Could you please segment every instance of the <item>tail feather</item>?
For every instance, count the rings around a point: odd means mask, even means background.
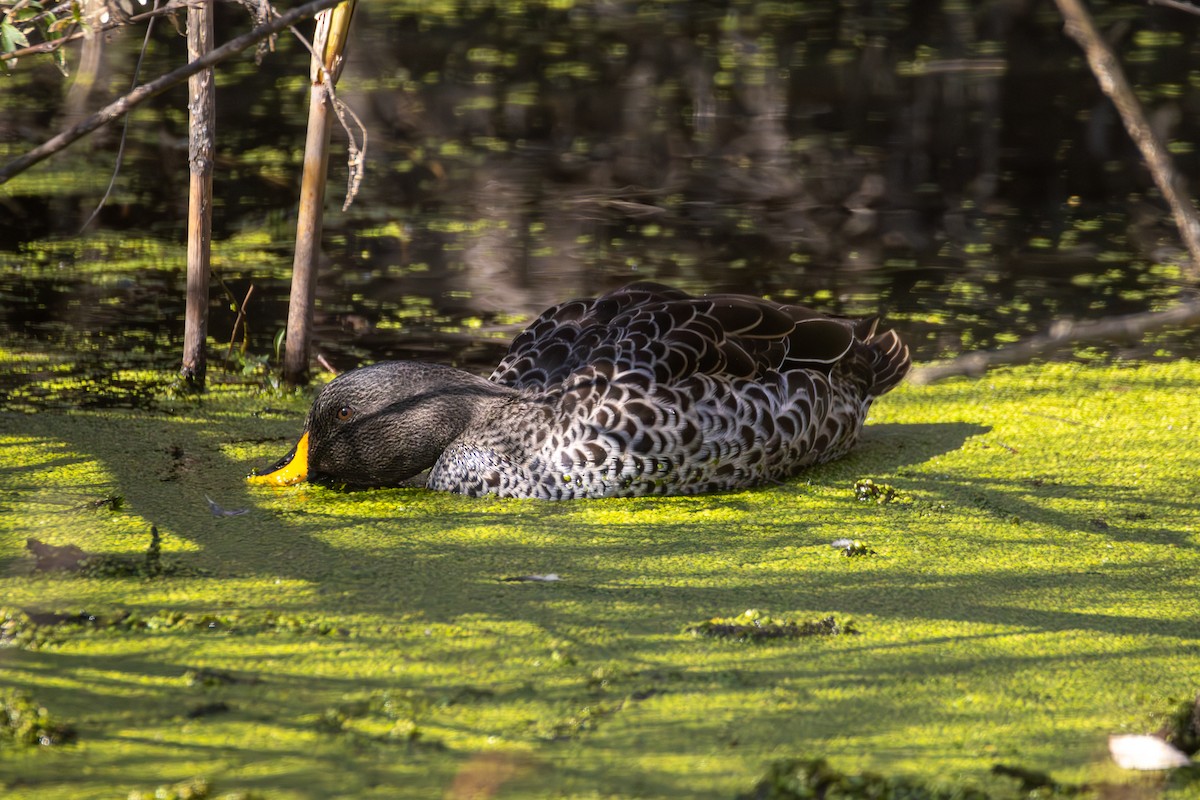
[[[866,342],[873,355],[873,383],[868,393],[873,397],[877,397],[894,388],[906,376],[911,364],[909,349],[892,329],[873,336]]]
[[[875,337],[879,322],[879,317],[870,317],[857,320],[852,322],[853,330],[856,338],[863,342],[869,342]]]

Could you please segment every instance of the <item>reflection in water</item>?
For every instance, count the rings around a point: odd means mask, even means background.
[[[1160,307],[1182,291],[1174,234],[1130,144],[1058,20],[1042,5],[891,4],[885,17],[864,6],[762,3],[581,3],[559,10],[533,5],[412,8],[404,2],[379,2],[360,9],[341,95],[364,116],[371,133],[367,182],[350,213],[328,212],[316,347],[339,367],[400,355],[430,358],[478,368],[495,361],[521,320],[566,297],[595,294],[630,280],[657,279],[691,291],[742,291],[856,316],[884,313],[924,359],[1005,343],[1065,316],[1081,318]],[[7,185],[0,222],[0,336],[13,349],[45,348],[92,362],[94,374],[173,366],[180,348],[186,148],[182,89],[137,116],[117,192],[92,233],[75,235],[103,190],[117,144],[107,130]],[[288,39],[259,67],[242,60],[221,69],[212,348],[242,370],[271,357],[283,322],[306,99],[307,55]],[[1178,81],[1196,68],[1195,19],[1162,8],[1109,8],[1110,33],[1184,173],[1196,172],[1194,106],[1200,87]],[[22,60],[0,99],[0,158],[18,154],[60,127],[70,109],[51,107],[63,81],[52,67]],[[141,38],[129,31],[108,45],[95,86],[123,83]],[[150,48],[145,75],[164,72],[182,58],[183,42],[164,26]],[[230,309],[254,285],[245,341]],[[240,12],[223,7],[220,39],[246,27]],[[346,168],[334,164],[329,195],[334,206]]]

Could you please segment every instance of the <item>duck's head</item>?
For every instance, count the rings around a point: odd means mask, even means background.
[[[320,391],[306,419],[302,435],[294,448],[267,471],[247,476],[251,483],[274,486],[292,485],[305,480],[354,488],[393,486],[432,466],[446,446],[458,436],[472,417],[481,399],[505,391],[482,379],[453,368],[407,362],[384,362],[341,374]]]

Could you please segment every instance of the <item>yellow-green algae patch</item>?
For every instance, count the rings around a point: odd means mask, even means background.
[[[995,762],[1048,772],[1063,782],[1130,781],[1107,762],[1107,734],[1149,731],[1200,688],[1200,494],[1200,364],[1184,361],[1151,365],[1029,367],[930,387],[904,387],[877,402],[863,443],[851,456],[775,487],[703,497],[562,503],[477,500],[413,489],[344,494],[309,485],[277,490],[247,487],[244,474],[279,457],[299,434],[305,402],[228,391],[200,401],[162,399],[154,411],[0,413],[0,592],[5,607],[30,616],[41,639],[13,638],[0,648],[0,691],[26,693],[78,732],[76,744],[2,753],[0,791],[12,798],[113,798],[203,778],[216,796],[238,790],[272,798],[440,796],[484,774],[498,797],[731,797],[751,789],[773,761],[823,757],[843,773],[867,770],[945,787],[974,785],[999,796],[1016,794],[1015,782],[988,774]],[[26,539],[137,558],[153,525],[162,535],[162,558],[191,571],[157,577],[35,571]],[[778,620],[852,620],[857,634],[748,642],[695,636],[685,629],[707,619],[738,619],[749,609]],[[866,481],[893,488],[902,501],[861,500]],[[839,539],[855,540],[871,553],[847,559]],[[1175,781],[1171,796],[1200,796],[1196,785]]]

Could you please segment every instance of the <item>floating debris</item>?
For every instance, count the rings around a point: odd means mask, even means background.
[[[1161,728],[1155,734],[1190,757],[1194,757],[1200,750],[1200,694],[1195,698],[1179,703],[1174,712],[1167,716]]]
[[[190,630],[254,635],[264,633],[324,636],[349,636],[351,631],[325,619],[289,615],[271,611],[263,613],[197,613],[166,609],[144,614],[123,610],[108,616],[100,616],[85,611],[64,613],[25,608],[0,607],[0,644],[35,650],[49,642],[56,642],[72,628],[85,627],[103,630],[158,633]],[[235,676],[235,682],[252,683],[259,679],[249,676]]]
[[[199,686],[207,688],[237,684],[250,685],[257,685],[261,680],[255,675],[240,676],[221,670],[205,668],[187,669],[183,677],[188,686]]]
[[[34,625],[43,626],[60,626],[64,625],[87,626],[98,626],[103,622],[99,617],[86,611],[74,613],[42,612],[31,609],[22,609],[18,612],[23,614],[26,620]],[[126,614],[118,615],[117,620],[124,619]]]
[[[164,450],[169,460],[167,467],[159,476],[160,481],[176,481],[194,469],[197,463],[197,458],[189,454],[179,444],[172,444]]]
[[[556,582],[561,580],[560,575],[553,573],[546,574],[533,574],[522,576],[508,576],[498,579],[502,582]]]
[[[855,557],[871,555],[875,555],[876,551],[870,548],[864,543],[858,540],[846,538],[840,538],[831,542],[831,546],[842,551],[842,555],[850,557]]]
[[[199,705],[192,708],[186,712],[185,717],[189,719],[197,719],[205,717],[228,712],[233,710],[228,704],[222,701],[216,701]]]
[[[968,800],[988,800],[989,795],[983,791],[969,787],[936,790],[910,778],[900,777],[893,778],[869,772],[848,775],[830,767],[824,758],[808,760],[792,759],[772,763],[764,777],[748,792],[738,795],[737,800],[810,800],[814,798],[837,798],[841,800]]]
[[[24,747],[45,746],[55,746],[72,742],[76,739],[76,732],[73,726],[58,720],[43,706],[23,693],[7,693],[0,696],[0,743]]]
[[[48,572],[61,571],[68,572],[79,571],[88,565],[93,556],[75,545],[71,544],[61,546],[49,544],[31,537],[26,539],[26,550],[34,556],[35,562],[35,570],[41,572]]]
[[[243,515],[249,513],[250,509],[248,508],[228,509],[224,508],[212,499],[206,495],[204,495],[211,513],[215,517],[233,517]]]
[[[271,407],[268,406],[252,412],[252,416],[256,418],[261,418],[269,416],[280,417],[294,417],[299,416],[297,412],[291,409]],[[264,437],[259,439],[243,440],[261,443],[270,441],[272,442],[282,440],[278,437]]]
[[[601,721],[621,711],[624,707],[624,701],[611,704],[593,703],[581,708],[576,712],[556,720],[548,721],[539,727],[539,737],[549,741],[565,741],[577,738],[596,729]]]
[[[1115,763],[1122,769],[1148,771],[1171,769],[1190,765],[1193,761],[1185,754],[1156,735],[1113,735],[1108,738],[1109,751]]]
[[[4,607],[0,607],[0,646],[12,646],[35,651],[48,642],[44,633],[38,631],[36,624],[32,623],[27,615],[19,609]]]
[[[28,650],[37,650],[55,640],[50,633],[63,626],[95,626],[99,624],[97,617],[86,612],[72,613],[58,613],[8,607],[0,607],[0,646],[10,646]]]
[[[819,636],[850,635],[859,633],[852,622],[840,623],[832,616],[816,620],[798,622],[784,619],[775,620],[754,608],[734,618],[714,618],[698,624],[686,627],[685,631],[697,636],[733,639],[740,641],[756,641],[774,639],[789,639]]]
[[[871,479],[864,479],[856,482],[854,486],[855,498],[861,502],[874,502],[881,505],[905,499],[903,495],[893,487],[887,484],[877,484]]]
[[[162,785],[149,793],[134,790],[128,794],[128,800],[208,800],[212,791],[212,786],[206,778],[198,777],[178,783]],[[239,793],[243,796],[256,796],[243,793]]]
[[[317,731],[329,735],[337,735],[359,744],[370,742],[404,744],[411,750],[419,747],[424,750],[442,751],[447,748],[442,742],[426,738],[420,724],[435,705],[435,699],[419,691],[408,690],[400,692],[385,691],[364,695],[344,697],[342,702],[326,708],[313,723]],[[367,730],[378,730],[380,723],[390,724],[390,729],[382,735]]]
[[[108,507],[107,508],[112,511],[119,511],[124,505],[125,499],[122,495],[112,494],[102,498],[84,503],[76,507],[75,510],[94,510]]]
[[[531,771],[535,765],[530,756],[520,753],[492,752],[481,752],[474,755],[461,766],[443,796],[448,800],[467,800],[467,798],[490,798],[496,796],[504,784],[513,778]]]
[[[1012,778],[1020,781],[1020,791],[1034,796],[1038,796],[1047,792],[1051,793],[1076,794],[1085,788],[1061,783],[1055,780],[1047,773],[1018,766],[996,763],[991,769],[992,774]]]

